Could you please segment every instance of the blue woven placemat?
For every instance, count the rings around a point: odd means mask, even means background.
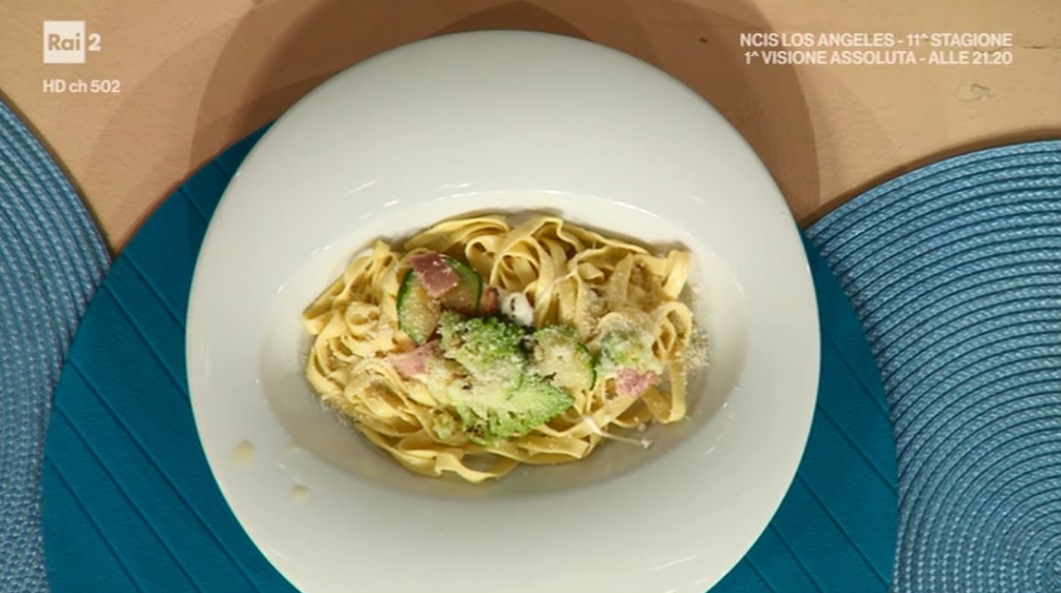
[[[880,366],[897,437],[900,507],[899,541],[894,588],[897,593],[1048,593],[1061,591],[1061,141],[1042,141],[986,150],[939,162],[890,181],[860,196],[822,219],[809,233],[853,301]]]
[[[44,438],[52,392],[59,377],[62,363],[78,322],[110,261],[103,241],[77,193],[35,137],[8,107],[0,102],[0,592],[46,592],[47,586],[40,524],[40,477]]]
[[[44,479],[44,525],[49,574],[54,593],[89,591],[202,592],[260,591],[290,592],[291,588],[254,548],[228,509],[212,479],[196,437],[184,373],[184,320],[195,257],[209,217],[230,177],[257,138],[257,134],[230,149],[191,178],[157,210],[117,260],[82,323],[59,384],[47,445]],[[742,563],[718,585],[717,591],[731,593],[885,592],[890,580],[897,522],[894,444],[879,376],[855,312],[821,258],[807,245],[823,329],[820,397],[807,450],[796,480],[774,521]],[[370,590],[371,585],[356,582],[356,559],[351,559],[351,590]],[[440,580],[430,592],[449,593],[454,583]]]

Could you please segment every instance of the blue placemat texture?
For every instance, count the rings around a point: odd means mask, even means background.
[[[812,246],[804,242],[817,295],[822,354],[819,398],[806,451],[795,479],[773,521],[741,563],[711,591],[717,593],[883,592],[889,589],[896,539],[896,466],[894,442],[879,374],[861,327],[849,301],[825,263]]]
[[[47,445],[44,479],[44,527],[50,579],[55,593],[88,591],[211,592],[292,590],[251,544],[224,503],[199,448],[186,389],[183,348],[185,311],[194,262],[208,219],[230,176],[257,138],[257,134],[235,146],[199,172],[162,205],[118,258],[82,323],[58,388]],[[820,257],[808,246],[822,321],[822,384],[809,447],[796,481],[776,518],[745,560],[718,587],[718,591],[747,593],[840,591],[883,592],[889,588],[897,526],[895,449],[879,375],[854,310]]]
[[[110,263],[106,247],[81,199],[43,147],[9,107],[0,102],[0,591],[7,593],[47,591],[43,544],[40,529],[40,475],[51,394],[59,377],[65,355],[80,318]]]
[[[854,302],[881,370],[896,434],[899,475],[900,524],[894,588],[897,593],[1048,593],[1061,591],[1061,141],[1040,141],[981,151],[943,161],[900,177],[863,194],[822,219],[808,232]]]
[[[248,540],[216,487],[199,446],[188,397],[184,365],[184,319],[195,258],[210,215],[230,177],[257,138],[257,134],[235,146],[204,168],[161,205],[118,257],[82,322],[57,389],[44,463],[44,529],[49,577],[54,592],[108,591],[177,592],[293,591]]]

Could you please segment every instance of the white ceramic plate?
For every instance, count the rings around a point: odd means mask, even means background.
[[[792,480],[808,434],[816,394],[819,350],[815,301],[807,264],[790,213],[765,168],[737,133],[697,95],[657,69],[615,51],[583,41],[532,32],[481,32],[434,38],[380,55],[338,75],[296,105],[271,128],[241,166],[212,219],[195,271],[188,318],[187,351],[189,383],[200,440],[221,490],[251,539],[286,578],[305,593],[366,592],[507,593],[557,591],[616,593],[700,593],[712,586],[740,560],[770,520]],[[569,220],[655,244],[682,244],[694,252],[698,318],[710,333],[712,365],[692,381],[690,418],[678,425],[651,430],[652,449],[610,443],[586,460],[560,467],[524,469],[496,484],[475,486],[412,475],[320,410],[301,376],[306,341],[299,314],[363,246],[376,237],[397,238],[447,217],[476,210],[518,211],[556,210]]]

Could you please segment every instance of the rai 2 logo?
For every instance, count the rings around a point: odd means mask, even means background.
[[[86,34],[86,21],[43,21],[43,62],[47,64],[83,64],[86,60],[86,52],[98,52],[102,50],[102,36],[97,33]]]

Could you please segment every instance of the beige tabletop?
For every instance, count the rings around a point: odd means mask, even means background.
[[[226,147],[271,120],[323,80],[350,65],[396,45],[447,32],[495,28],[543,30],[585,38],[625,51],[665,69],[706,98],[746,137],[774,175],[798,220],[805,224],[863,190],[901,172],[947,155],[1009,142],[1061,136],[1061,0],[539,0],[39,0],[0,0],[0,93],[36,130],[75,182],[115,250],[120,249],[154,207],[194,171]],[[85,63],[44,63],[48,60],[81,60]]]

